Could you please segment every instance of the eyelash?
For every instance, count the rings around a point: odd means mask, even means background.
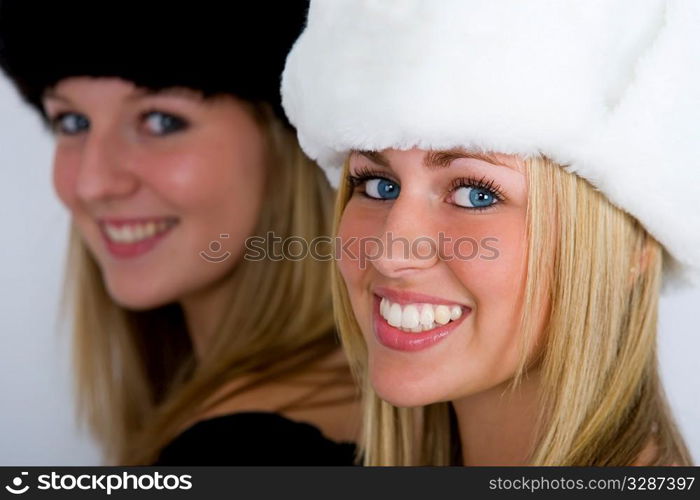
[[[170,133],[171,133],[183,130],[189,127],[189,121],[176,114],[163,111],[153,108],[154,109],[149,109],[139,114],[139,122],[144,123],[152,114],[158,114],[170,117],[181,123],[181,127]],[[55,134],[76,135],[65,132],[61,129],[61,122],[66,116],[73,115],[80,115],[77,113],[68,111],[58,113],[54,116],[49,118],[50,128]]]
[[[152,108],[145,111],[140,114],[140,119],[141,123],[145,123],[151,115],[157,114],[162,116],[169,117],[174,119],[180,123],[180,127],[173,131],[165,133],[165,135],[185,130],[190,126],[190,122],[188,120],[177,114],[165,111],[156,108]]]
[[[371,169],[367,167],[363,167],[357,170],[356,175],[349,175],[347,179],[351,190],[356,188],[366,181],[373,179],[378,178],[384,179],[393,182],[397,182],[392,179],[388,177],[383,173],[379,171]]]
[[[487,180],[486,176],[479,178],[471,176],[455,178],[449,185],[448,193],[451,193],[457,189],[462,188],[468,188],[483,189],[492,193],[496,199],[496,203],[485,207],[457,207],[467,210],[483,211],[492,209],[493,206],[507,200],[507,199],[500,185],[496,184],[494,180]],[[349,175],[347,179],[350,189],[354,191],[359,186],[369,180],[379,178],[398,183],[394,180],[386,176],[385,173],[365,167],[358,169],[355,175]],[[363,196],[376,201],[392,201],[390,200],[379,200],[368,196],[363,192]]]
[[[71,112],[61,112],[50,118],[49,119],[50,128],[54,134],[75,135],[63,131],[60,127],[61,122],[66,116],[73,115],[79,115],[79,113]]]
[[[67,113],[57,113],[57,114],[53,116],[49,116],[49,122],[53,130],[54,129],[55,129],[60,121],[65,115]]]
[[[487,180],[486,176],[479,178],[471,176],[467,177],[457,178],[450,183],[449,191],[450,193],[459,188],[469,188],[482,189],[488,191],[493,194],[497,202],[493,204],[485,207],[458,207],[468,210],[486,211],[491,209],[507,199],[500,185],[496,184],[493,179]]]

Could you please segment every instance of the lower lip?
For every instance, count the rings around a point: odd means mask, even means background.
[[[463,313],[461,317],[444,325],[435,328],[431,330],[416,333],[403,331],[390,325],[381,315],[379,311],[380,299],[375,294],[373,306],[373,315],[375,335],[380,343],[386,347],[400,351],[418,351],[429,348],[447,337],[469,314],[471,310],[467,308]]]
[[[105,232],[104,228],[100,228],[108,250],[113,256],[120,258],[135,258],[148,252],[154,248],[164,237],[170,233],[174,226],[171,226],[164,231],[156,234],[146,239],[131,243],[124,243],[116,242],[110,239]]]

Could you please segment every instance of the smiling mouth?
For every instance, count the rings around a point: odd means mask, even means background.
[[[398,293],[390,296],[399,302],[375,294],[373,302],[373,327],[376,339],[384,346],[397,351],[421,351],[440,342],[456,329],[471,313],[472,308],[459,304],[426,302],[430,296]],[[422,302],[405,302],[408,296]]]
[[[160,218],[137,219],[123,220],[103,220],[99,223],[103,233],[109,242],[117,244],[132,244],[141,242],[161,235],[165,233],[177,224],[177,219],[170,217],[162,217]]]
[[[381,316],[386,320],[389,325],[406,332],[418,333],[431,330],[457,320],[462,316],[463,312],[462,306],[456,304],[452,305],[423,303],[417,303],[401,304],[397,302],[392,302],[385,297],[382,297],[380,302],[379,311]]]
[[[107,249],[112,256],[119,258],[133,258],[146,253],[152,249],[179,223],[179,219],[172,217],[152,217],[150,218],[142,218],[118,219],[114,218],[98,220],[98,224]]]

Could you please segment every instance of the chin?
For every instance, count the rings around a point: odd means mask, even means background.
[[[127,283],[105,279],[107,291],[112,300],[119,306],[129,310],[140,311],[148,310],[157,308],[172,302],[177,299],[172,294],[168,294],[151,286],[143,286],[149,281],[146,279],[136,283]]]
[[[435,402],[429,399],[427,399],[416,394],[409,394],[404,392],[400,393],[393,391],[386,392],[375,389],[377,396],[384,401],[398,408],[414,408],[426,406]]]
[[[397,407],[405,408],[426,406],[432,404],[452,401],[479,393],[499,384],[501,380],[491,376],[493,369],[485,366],[472,367],[472,369],[465,369],[465,363],[450,358],[421,360],[400,356],[370,350],[367,365],[369,379],[376,394],[383,400]]]
[[[445,384],[429,376],[418,377],[405,370],[392,370],[382,366],[373,368],[370,364],[369,376],[372,386],[377,395],[383,400],[397,407],[406,408],[419,407],[450,400],[449,394],[445,390]]]

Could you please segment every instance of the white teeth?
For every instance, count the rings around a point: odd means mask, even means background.
[[[443,305],[438,305],[435,309],[434,313],[435,315],[435,321],[439,324],[443,325],[448,323],[450,320],[450,307]]]
[[[457,305],[450,306],[444,305],[436,305],[425,303],[410,304],[402,305],[397,303],[393,303],[386,298],[381,298],[379,306],[379,310],[380,314],[390,325],[405,331],[416,333],[436,328],[437,326],[444,325],[451,321],[458,319],[462,316],[462,308]]]
[[[380,304],[380,312],[381,316],[388,319],[388,316],[390,305],[389,301],[385,298],[382,298]]]
[[[136,236],[134,231],[133,231],[131,227],[127,226],[123,226],[122,229],[122,235],[123,239],[129,242],[132,242],[136,240]]]
[[[146,223],[142,223],[116,226],[105,223],[104,228],[109,239],[118,243],[133,243],[141,241],[151,237],[168,229],[172,225],[165,221],[150,221]]]
[[[417,328],[420,322],[419,319],[419,315],[417,307],[414,305],[408,305],[403,308],[401,326],[406,329],[412,329]]]
[[[420,322],[423,327],[427,327],[431,326],[434,322],[434,313],[433,308],[430,304],[425,304],[422,309],[420,317]]]
[[[402,317],[402,313],[401,306],[395,303],[390,306],[388,317],[386,318],[388,322],[391,326],[397,327],[401,326]]]

